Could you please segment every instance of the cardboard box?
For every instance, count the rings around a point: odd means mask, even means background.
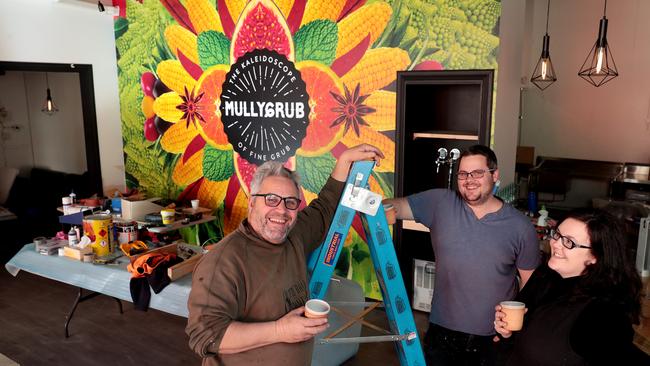
[[[435,266],[435,262],[426,261],[417,259],[413,259],[414,270],[413,281],[413,300],[412,305],[414,309],[429,312],[431,311],[431,302],[434,290]]]
[[[131,257],[131,263],[140,256],[145,254],[158,252],[165,253],[174,253],[179,254],[179,247],[185,248],[186,252],[188,249],[196,254],[180,263],[168,268],[167,273],[171,281],[175,281],[192,272],[202,254],[202,248],[197,246],[177,242],[162,247],[156,248],[141,254]]]
[[[516,163],[519,164],[523,164],[534,165],[535,152],[535,148],[530,146],[517,146],[516,157]]]
[[[151,199],[136,201],[130,201],[127,199],[121,199],[121,206],[122,218],[128,220],[143,220],[146,214],[155,212],[159,212],[164,207],[154,202],[161,198],[151,198]]]
[[[91,246],[89,245],[82,249],[69,247],[70,246],[65,246],[64,249],[64,256],[77,260],[82,261],[83,259],[84,254],[88,254],[93,252]]]

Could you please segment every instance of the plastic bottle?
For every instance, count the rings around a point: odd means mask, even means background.
[[[78,245],[79,241],[79,239],[77,235],[77,232],[74,227],[71,227],[70,231],[68,233],[68,242],[69,246],[74,247]]]
[[[68,196],[66,197],[62,197],[62,199],[63,211],[64,215],[68,215],[71,213],[70,210],[72,203],[72,201],[70,197]]]
[[[542,205],[541,209],[539,211],[540,216],[539,217],[537,222],[537,226],[544,227],[546,227],[547,223],[548,216],[548,212],[545,207],[545,205]]]
[[[528,210],[531,214],[532,217],[537,210],[537,193],[534,191],[530,191],[528,194]]]
[[[76,199],[76,195],[73,190],[72,190],[70,194],[69,195],[70,199],[71,197],[72,203],[73,204],[75,204],[77,202]]]

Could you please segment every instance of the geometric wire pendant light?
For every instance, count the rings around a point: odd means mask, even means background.
[[[59,110],[54,103],[51,96],[51,91],[50,91],[48,74],[46,71],[46,78],[47,92],[46,99],[41,110],[42,112],[51,116],[55,113],[59,111]]]
[[[557,80],[557,76],[552,63],[549,51],[549,46],[550,38],[548,34],[548,24],[549,18],[550,0],[547,1],[547,9],[546,32],[543,38],[543,43],[542,52],[534,70],[530,81],[541,90],[544,90]]]
[[[607,0],[605,0],[604,14],[599,24],[599,28],[598,37],[594,45],[591,49],[578,73],[578,75],[594,86],[598,87],[608,82],[619,75],[615,62],[607,41],[607,31],[608,21],[606,17],[606,12]]]

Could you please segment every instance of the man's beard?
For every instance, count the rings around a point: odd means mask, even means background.
[[[483,185],[479,185],[476,190],[468,191],[466,187],[462,187],[465,189],[462,192],[459,188],[458,192],[462,199],[468,203],[473,205],[482,204],[488,201],[490,196],[490,193],[494,186],[491,186],[489,191],[482,191]]]
[[[275,243],[280,243],[285,241],[291,229],[295,226],[296,222],[295,220],[288,225],[286,225],[280,228],[274,225],[269,223],[265,216],[261,226],[262,233],[264,237]],[[287,221],[291,218],[286,217]]]

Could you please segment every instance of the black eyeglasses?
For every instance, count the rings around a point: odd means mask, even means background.
[[[546,231],[549,237],[554,240],[560,240],[563,246],[568,249],[581,248],[589,249],[592,247],[585,245],[581,244],[577,244],[571,239],[561,234],[557,228],[551,228]]]
[[[485,174],[485,173],[490,172],[490,173],[496,170],[497,169],[490,169],[486,170],[482,169],[477,169],[479,170],[474,170],[470,172],[463,171],[459,171],[457,174],[457,178],[460,180],[465,180],[469,177],[468,176],[474,179],[478,179],[482,178]]]
[[[271,193],[265,194],[254,194],[251,196],[258,197],[264,197],[265,203],[268,207],[276,207],[283,201],[286,208],[290,210],[296,210],[299,206],[301,202],[300,198],[293,197],[282,197],[278,195]]]

